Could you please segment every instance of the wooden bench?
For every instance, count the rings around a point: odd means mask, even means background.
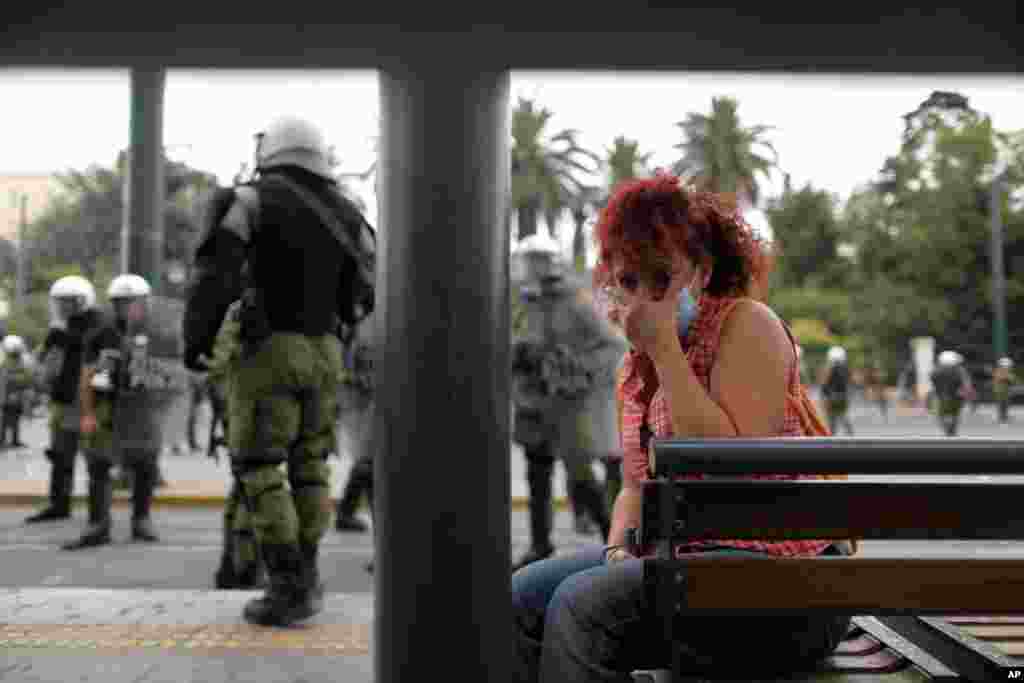
[[[866,652],[876,643],[905,659],[916,678],[900,677],[891,680],[1024,680],[1024,658],[1017,659],[981,638],[979,629],[1002,629],[1003,639],[1024,639],[1024,559],[959,557],[939,558],[830,557],[768,559],[739,557],[674,559],[669,549],[681,540],[702,539],[1020,540],[1024,538],[1024,484],[993,480],[921,480],[924,475],[1024,475],[1024,442],[986,439],[843,439],[831,438],[683,440],[652,441],[650,452],[650,481],[644,482],[642,526],[631,533],[635,553],[655,551],[644,567],[653,581],[665,632],[672,638],[674,617],[677,613],[718,615],[821,614],[856,614],[847,642],[816,671],[795,674],[796,680],[890,680],[867,670],[845,677],[837,663],[859,638]],[[916,475],[902,480],[754,480],[740,478],[753,473],[802,474]],[[637,673],[638,681],[683,681],[680,651],[672,647],[672,672]],[[705,480],[674,481],[670,478],[691,472],[713,475]]]

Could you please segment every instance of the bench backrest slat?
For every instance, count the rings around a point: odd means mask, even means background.
[[[714,480],[665,481],[660,480],[644,482],[641,540],[646,546],[670,535],[676,539],[845,539],[1002,539],[1024,539],[1024,514],[1017,514],[1024,499],[1024,484],[994,482],[938,483],[876,481],[855,481],[718,479]],[[666,494],[674,501],[674,520],[667,520],[671,513],[662,508]]]
[[[719,439],[674,439],[652,440],[650,447],[651,470],[657,477],[699,472],[726,475],[761,473],[794,474],[1024,474],[1024,442],[985,438],[934,439],[904,438],[881,439],[824,437],[797,437],[764,439],[733,438]]]

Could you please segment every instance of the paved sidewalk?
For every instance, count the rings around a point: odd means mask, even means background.
[[[243,621],[241,612],[244,602],[260,593],[244,591],[81,589],[28,588],[0,590],[0,681],[139,683],[195,681],[301,681],[305,683],[373,680],[372,626],[374,615],[373,594],[327,594],[323,612],[305,623],[286,629],[251,626]]]

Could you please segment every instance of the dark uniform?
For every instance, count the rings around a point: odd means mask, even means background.
[[[30,523],[69,518],[71,514],[71,501],[75,462],[80,443],[80,411],[79,386],[85,337],[103,323],[103,315],[98,309],[88,308],[69,316],[65,329],[55,327],[50,329],[44,341],[40,359],[44,382],[49,393],[48,409],[49,413],[50,444],[44,453],[51,465],[48,507],[25,520]]]
[[[28,401],[28,397],[32,384],[31,372],[26,364],[23,351],[19,350],[13,352],[9,351],[0,366],[0,398],[2,398],[2,424],[0,424],[0,445],[18,447],[23,447],[20,437],[20,423]]]
[[[269,576],[267,595],[246,605],[245,619],[260,624],[285,625],[316,613],[321,608],[322,590],[317,569],[318,546],[331,518],[328,456],[336,446],[337,399],[343,363],[339,324],[354,325],[373,307],[373,231],[354,205],[340,194],[335,182],[290,163],[264,170],[253,183],[219,193],[211,203],[207,230],[196,251],[196,277],[189,289],[185,326],[186,362],[190,369],[202,370],[200,355],[208,355],[228,305],[239,296],[242,265],[248,265],[249,285],[242,297],[241,328],[243,355],[232,373],[239,396],[230,416],[229,440],[233,464]],[[346,244],[328,227],[330,218]]]
[[[940,354],[939,363],[930,376],[938,402],[937,417],[945,435],[951,437],[957,436],[964,401],[974,393],[973,387],[968,373],[959,360],[947,360]]]
[[[189,400],[186,421],[186,431],[187,443],[190,450],[195,451],[200,448],[196,433],[199,408],[203,402],[209,401],[212,414],[212,420],[216,421],[219,417],[217,410],[216,400],[207,377],[203,373],[192,372],[189,379]]]
[[[840,424],[844,427],[849,435],[853,436],[854,432],[849,416],[850,371],[846,360],[831,362],[826,371],[826,375],[822,385],[821,392],[824,399],[829,427],[832,434],[836,434]]]
[[[170,409],[188,390],[188,378],[182,363],[182,345],[178,325],[160,323],[180,318],[172,302],[146,295],[146,318],[133,323],[118,316],[89,335],[85,343],[83,362],[89,371],[83,376],[92,380],[83,390],[91,395],[92,410],[96,419],[96,430],[85,436],[83,445],[89,473],[89,524],[79,539],[63,546],[68,550],[110,543],[112,490],[111,470],[115,465],[132,473],[132,536],[134,540],[158,541],[151,523],[151,503],[158,480],[158,460],[164,441]]]
[[[372,339],[373,322],[372,316],[359,326],[351,340],[344,346],[344,366],[339,395],[339,418],[344,449],[354,461],[337,507],[336,527],[338,531],[366,532],[367,528],[356,516],[356,511],[365,493],[372,516],[373,508],[373,460],[372,431],[374,400],[372,365]]]

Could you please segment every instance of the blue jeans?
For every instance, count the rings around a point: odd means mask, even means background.
[[[600,545],[565,556],[558,556],[527,565],[511,576],[516,639],[516,681],[535,683],[632,682],[631,671],[670,668],[671,650],[663,635],[663,626],[652,605],[652,588],[644,582],[644,563],[640,559],[626,560],[606,567]],[[682,647],[684,669],[696,673],[713,669],[745,676],[764,676],[812,668],[817,661],[831,654],[848,629],[849,617],[802,617],[780,616],[738,617],[679,616],[675,628],[676,647]],[[705,554],[760,554],[725,547]]]

